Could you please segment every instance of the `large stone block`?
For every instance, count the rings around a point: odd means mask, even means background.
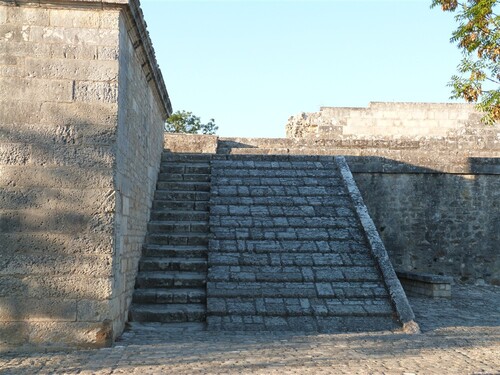
[[[29,56],[32,57],[49,57],[57,59],[73,59],[82,60],[82,62],[86,60],[96,60],[98,57],[98,46],[78,45],[50,44],[45,44],[42,46],[48,47],[50,51],[50,54],[45,56]],[[52,69],[54,69],[54,65],[52,65]]]
[[[113,288],[113,279],[106,277],[99,277],[80,275],[35,275],[22,277],[12,276],[0,276],[0,290],[3,297],[16,297],[70,299],[88,299],[103,300],[111,297]],[[4,287],[10,288],[3,292]]]
[[[12,6],[6,8],[7,17],[6,22],[10,24],[25,25],[30,25],[49,26],[49,10],[41,8],[37,8],[21,7]]]
[[[0,298],[0,322],[31,321],[75,321],[77,316],[76,312],[76,300],[60,300],[31,298]]]
[[[45,168],[26,166],[19,167],[15,166],[0,166],[0,186],[13,187],[46,187],[51,188],[55,187],[66,188],[74,188],[78,186],[83,189],[108,188],[113,188],[113,173],[111,169],[89,169],[79,168],[79,169],[64,167],[49,167]]]
[[[50,26],[58,27],[73,28],[94,28],[96,29],[100,27],[100,12],[90,9],[91,10],[59,9],[50,9]]]
[[[25,344],[29,341],[29,328],[27,322],[18,322],[0,322],[0,346],[19,346]]]
[[[2,243],[0,250],[1,257],[10,258],[12,254],[16,253],[23,254],[38,254],[73,255],[81,257],[92,257],[98,255],[107,256],[114,253],[114,242],[113,237],[100,233],[85,233],[80,235],[76,235],[72,233],[52,233],[48,232],[30,233],[0,233],[0,243]],[[4,292],[8,292],[7,288]]]
[[[116,61],[87,60],[65,59],[38,59],[26,58],[26,70],[28,75],[33,78],[56,79],[66,79],[96,81],[113,81],[117,79],[118,71],[118,65]]]
[[[47,163],[60,166],[69,166],[100,169],[112,168],[115,160],[115,156],[112,150],[108,147],[88,147],[81,146],[77,147],[67,147],[54,149],[53,156],[53,163]]]
[[[32,345],[41,345],[49,347],[55,347],[63,349],[67,348],[69,343],[82,347],[101,347],[110,345],[114,337],[112,326],[110,321],[106,320],[93,323],[89,322],[31,322],[23,323],[27,326],[22,328],[22,332],[28,332],[27,342]],[[10,322],[5,325],[8,326]]]
[[[51,46],[47,44],[32,43],[25,41],[17,42],[10,40],[0,41],[0,55],[5,56],[12,57],[16,57],[22,59],[27,56],[34,58],[37,57],[50,57],[52,53],[51,52]]]
[[[88,127],[107,127],[115,128],[117,125],[117,115],[118,109],[116,103],[109,104],[105,103],[48,103],[41,104],[41,123],[53,125],[57,126],[62,125],[84,125]]]
[[[16,210],[12,211],[4,210],[0,210],[0,231],[4,233],[21,232],[35,232],[39,231],[62,232],[66,232],[79,233],[85,230],[91,218],[91,214],[86,214],[81,211],[77,212],[57,210]]]
[[[77,274],[84,276],[108,277],[112,276],[112,257],[109,255],[88,255],[84,257],[80,257],[73,255],[59,254],[55,252],[44,254],[35,250],[31,253],[26,253],[16,254],[12,252],[8,252],[9,248],[4,248],[0,254],[9,256],[9,260],[4,266],[0,267],[0,276],[12,276],[21,277],[25,275],[72,275]]]
[[[18,40],[24,40],[36,43],[61,44],[77,45],[112,46],[116,46],[118,43],[119,33],[117,29],[100,29],[78,28],[52,27],[36,26],[31,26],[29,29],[29,37],[19,31],[11,36],[5,34],[10,31],[7,27],[3,33],[3,29],[0,29],[0,41],[7,38]]]
[[[74,100],[78,101],[87,102],[114,103],[118,103],[118,85],[117,81],[111,82],[78,81],[75,84]]]
[[[73,82],[69,80],[57,80],[31,79],[4,77],[0,79],[0,101],[38,101],[42,98],[47,101],[52,101],[71,102],[73,99]]]
[[[24,26],[13,24],[0,24],[0,42],[19,42],[28,41],[30,36],[30,26]]]
[[[85,211],[94,204],[103,208],[103,212],[113,212],[115,207],[114,190],[94,189],[82,190],[77,188],[73,189],[45,188],[0,188],[0,207],[4,210],[23,210],[30,209],[72,211]]]
[[[10,128],[6,125],[34,124],[39,121],[41,102],[33,101],[25,101],[21,100],[15,101],[11,101],[7,95],[0,103],[0,140],[11,142],[16,142],[20,143],[24,142],[28,143],[30,139],[21,139],[11,138],[12,134],[20,127],[16,126]],[[4,79],[0,78],[0,82]],[[8,85],[3,86],[7,87]]]
[[[113,301],[108,299],[106,300],[98,300],[82,299],[77,301],[77,315],[76,320],[82,322],[86,321],[89,322],[99,322],[104,320],[107,318],[114,317],[115,315],[113,311]]]

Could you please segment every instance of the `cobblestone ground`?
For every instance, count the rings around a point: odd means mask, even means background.
[[[485,374],[500,374],[500,287],[486,286],[474,287],[454,286],[452,299],[411,298],[410,300],[423,333],[419,335],[408,335],[386,332],[355,334],[303,334],[219,333],[198,331],[196,326],[175,330],[168,330],[161,326],[132,326],[112,348],[76,351],[65,353],[0,353],[0,374],[7,374],[252,374]]]

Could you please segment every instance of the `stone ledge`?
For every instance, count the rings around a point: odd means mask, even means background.
[[[453,277],[429,274],[420,274],[403,271],[397,271],[396,273],[406,293],[415,296],[423,296],[435,298],[451,298],[451,286],[453,283]]]
[[[352,200],[372,254],[382,275],[397,317],[402,326],[403,331],[407,333],[420,333],[420,329],[418,325],[415,321],[415,316],[406,296],[404,289],[398,279],[391,263],[384,245],[372,220],[347,163],[343,156],[336,156],[335,160],[340,170],[343,180]]]

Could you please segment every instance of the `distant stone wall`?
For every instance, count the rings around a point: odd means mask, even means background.
[[[165,88],[157,67],[136,1],[125,4],[118,0],[110,0],[105,3],[82,1],[47,1],[46,5],[2,0],[0,8],[0,345],[107,345],[123,328],[140,252],[140,243],[145,235],[148,213],[160,160],[163,120],[171,109]]]
[[[291,117],[286,126],[286,137],[291,138],[306,138],[337,139],[348,136],[353,136],[365,139],[372,137],[380,139],[397,138],[430,137],[453,137],[466,135],[467,130],[470,134],[471,128],[476,128],[475,134],[489,135],[480,122],[481,115],[474,110],[473,105],[467,104],[439,103],[425,103],[371,102],[367,108],[322,107],[319,112],[311,113],[303,113]]]

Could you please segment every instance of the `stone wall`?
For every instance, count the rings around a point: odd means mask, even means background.
[[[500,229],[500,175],[472,173],[468,174],[422,173],[388,173],[375,169],[371,172],[354,173],[355,179],[362,193],[366,204],[390,255],[395,269],[453,276],[456,280],[466,282],[485,282],[500,285],[500,262],[499,251]]]
[[[488,136],[490,132],[480,123],[481,115],[474,111],[473,105],[469,104],[437,103],[409,103],[387,102],[371,102],[367,108],[322,107],[319,112],[311,113],[303,113],[290,117],[286,127],[286,137],[291,138],[315,138],[328,139],[352,136],[365,139],[372,138],[378,139],[424,137],[453,137],[465,135],[473,128],[482,135]]]
[[[140,253],[140,244],[145,234],[149,206],[160,160],[163,120],[171,109],[136,1],[124,6],[121,1],[109,0],[104,8],[101,2],[49,1],[44,5],[0,0],[0,345],[107,345],[120,332],[123,326]]]
[[[500,284],[500,261],[498,244],[500,239],[500,178],[500,130],[497,125],[489,128],[472,128],[466,123],[463,128],[454,131],[463,135],[453,137],[429,137],[419,136],[396,139],[382,136],[374,137],[340,136],[334,139],[306,138],[267,139],[263,138],[218,138],[216,150],[220,154],[276,154],[299,155],[345,155],[359,188],[396,269],[453,276],[458,281]],[[196,152],[203,149],[201,139],[184,135],[181,143],[167,134],[166,145],[175,144],[177,152]]]
[[[115,251],[114,264],[115,282],[112,293],[117,300],[117,307],[120,314],[115,321],[115,331],[120,332],[126,319],[134,288],[137,271],[149,219],[163,148],[163,108],[159,106],[154,94],[142,69],[142,63],[136,53],[131,39],[126,31],[131,27],[121,17],[120,22],[120,57],[118,119],[115,179],[116,200],[115,229]]]

